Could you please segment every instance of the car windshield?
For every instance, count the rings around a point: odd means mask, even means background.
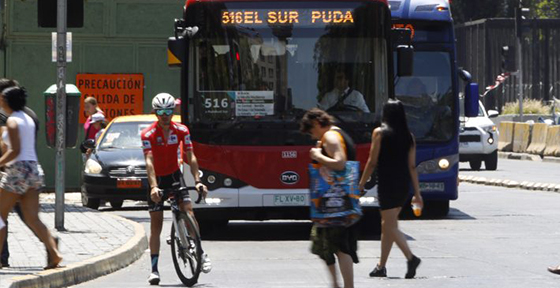
[[[414,68],[413,75],[409,77],[402,77],[398,79],[395,89],[396,97],[403,102],[407,116],[408,123],[411,131],[415,136],[418,142],[433,142],[448,141],[453,137],[454,129],[453,110],[455,106],[455,101],[452,87],[451,58],[449,52],[439,51],[416,51],[414,54]]]
[[[154,122],[118,122],[110,125],[107,129],[108,129],[104,134],[102,139],[99,144],[99,150],[114,149],[141,149],[142,144],[141,137],[141,131],[146,128]]]

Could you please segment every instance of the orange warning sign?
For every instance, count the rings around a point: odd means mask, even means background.
[[[77,74],[76,79],[77,86],[82,94],[80,105],[80,123],[85,123],[86,117],[83,104],[85,99],[90,96],[96,98],[100,109],[104,112],[107,122],[118,116],[142,114],[143,108],[144,78],[142,74]]]

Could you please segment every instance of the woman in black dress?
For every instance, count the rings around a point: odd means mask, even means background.
[[[373,130],[372,145],[370,151],[369,158],[359,184],[359,188],[361,192],[376,167],[378,175],[378,197],[380,206],[382,222],[381,249],[380,261],[370,275],[372,277],[386,277],[386,263],[394,241],[407,259],[408,268],[405,278],[413,278],[421,260],[412,254],[405,237],[398,227],[398,216],[408,197],[411,183],[414,190],[414,195],[411,202],[423,206],[423,201],[420,194],[418,177],[416,169],[416,148],[413,136],[409,131],[403,106],[400,101],[390,99],[383,107],[382,126]]]

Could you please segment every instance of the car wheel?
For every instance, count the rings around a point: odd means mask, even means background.
[[[470,160],[469,163],[472,170],[480,170],[481,166],[481,162],[483,161],[479,160]]]
[[[492,153],[486,156],[485,159],[485,166],[486,170],[496,170],[497,168],[498,158],[498,154],[497,150]]]
[[[123,200],[112,200],[111,202],[110,200],[111,207],[114,209],[118,209],[122,208],[123,204]]]
[[[85,208],[86,207],[96,210],[99,208],[100,204],[100,199],[91,198],[87,196],[87,193],[84,188],[82,188],[81,195],[82,204]]]

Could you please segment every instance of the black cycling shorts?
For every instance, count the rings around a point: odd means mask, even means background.
[[[178,170],[173,173],[168,175],[162,176],[156,176],[159,189],[168,189],[173,187],[179,184],[181,188],[182,187],[186,187],[184,181],[183,176],[180,170]],[[164,201],[166,201],[168,197],[173,197],[177,196],[171,193],[164,198],[158,203],[153,202],[150,196],[151,190],[149,187],[147,196],[148,208],[148,212],[156,212],[164,210]],[[188,193],[184,193],[178,200],[177,198],[177,204],[192,202]]]

